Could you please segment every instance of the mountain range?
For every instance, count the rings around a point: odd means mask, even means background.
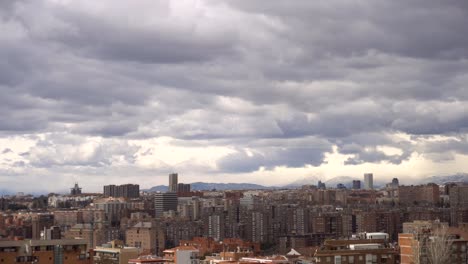
[[[211,183],[199,182],[191,183],[191,188],[193,191],[212,190],[250,190],[271,189],[290,188],[288,189],[298,188],[304,185],[316,185],[318,181],[318,178],[314,176],[310,176],[295,181],[285,186],[266,186],[257,184],[245,183]],[[444,184],[450,182],[468,182],[468,173],[459,173],[454,175],[436,176],[432,176],[413,183],[414,184],[424,184],[429,183]],[[337,184],[342,183],[348,188],[351,188],[353,180],[363,180],[358,178],[347,176],[339,176],[323,181],[327,187],[336,187]],[[144,191],[155,192],[164,192],[168,190],[168,186],[164,185],[158,185]],[[374,179],[374,187],[384,186],[386,182],[379,182]]]
[[[421,183],[430,183],[443,184],[451,182],[468,182],[468,173],[460,173],[453,175],[439,176],[435,176],[429,177],[424,179]]]
[[[273,187],[268,187],[256,184],[244,183],[214,183],[194,182],[196,183],[191,183],[191,191],[214,190],[251,190],[256,189],[254,190],[263,189],[269,189]],[[151,188],[145,191],[154,192],[164,192],[168,190],[168,186],[164,185],[159,185]]]

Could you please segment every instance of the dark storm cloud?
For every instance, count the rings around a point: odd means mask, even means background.
[[[467,155],[468,153],[468,138],[466,134],[457,138],[450,138],[442,140],[429,141],[425,140],[417,146],[417,151],[423,154],[428,153],[426,154],[449,153]]]
[[[254,171],[260,168],[319,166],[334,144],[338,152],[349,156],[347,164],[390,162],[398,165],[414,153],[467,153],[454,143],[436,147],[394,139],[392,135],[402,133],[414,136],[450,136],[460,141],[468,131],[467,109],[468,57],[468,6],[465,1],[346,1],[342,0],[326,1],[211,1],[205,1],[177,10],[172,7],[180,2],[166,1],[148,1],[123,3],[84,1],[62,4],[50,1],[2,1],[0,5],[0,75],[0,109],[2,113],[1,134],[65,133],[73,137],[41,139],[25,158],[30,166],[44,167],[71,166],[110,166],[115,161],[104,156],[116,155],[131,164],[137,150],[123,143],[130,139],[143,139],[167,136],[181,140],[188,146],[199,144],[232,146],[237,152],[228,155],[217,163],[221,171]],[[82,145],[85,137],[103,136],[108,141],[89,156],[81,156],[70,150],[72,143]],[[317,139],[302,146],[288,144],[292,140],[304,140],[310,137]],[[380,146],[396,148],[399,154],[386,153]],[[111,140],[120,141],[118,148],[109,147]],[[70,155],[69,159],[57,159],[54,155]],[[133,154],[125,157],[124,150]]]
[[[219,160],[217,163],[218,168],[222,171],[231,172],[250,172],[258,170],[262,167],[268,170],[270,170],[277,166],[282,166],[298,168],[310,165],[311,166],[320,166],[324,161],[324,153],[332,150],[331,148],[307,147],[303,147],[301,148],[291,148],[287,149],[275,148],[258,149],[259,152],[248,153],[248,152],[242,150],[233,154],[230,154]]]
[[[5,148],[2,152],[2,154],[13,153],[13,151],[9,148]]]
[[[394,164],[398,164],[410,158],[413,151],[413,147],[410,141],[398,138],[395,138],[388,134],[380,133],[362,133],[358,134],[354,134],[348,137],[336,139],[334,141],[340,153],[348,155],[352,155],[345,161],[345,164],[350,164],[355,165],[370,162],[378,163],[381,162],[386,162]],[[376,146],[387,147],[398,149],[399,153],[391,154],[387,154],[384,150],[376,148]]]
[[[445,58],[456,59],[468,56],[468,37],[461,32],[466,32],[468,6],[464,0],[444,1],[433,1],[417,0],[402,2],[380,0],[376,1],[342,1],[344,0],[322,2],[318,1],[304,1],[294,4],[282,0],[270,1],[266,4],[258,1],[235,1],[228,1],[232,5],[249,12],[277,17],[290,27],[283,37],[297,39],[304,49],[315,51],[320,54],[325,51],[346,56],[354,54],[364,53],[369,50],[377,50],[386,53],[394,53],[405,56],[431,58]]]
[[[233,29],[225,27],[216,30],[205,29],[210,18],[191,21],[192,24],[175,23],[170,20],[179,18],[170,16],[169,1],[160,1],[152,3],[144,13],[136,12],[123,12],[126,3],[118,3],[110,10],[79,8],[65,6],[45,4],[38,2],[27,2],[20,11],[22,24],[28,28],[37,39],[57,43],[74,52],[89,58],[96,58],[108,60],[117,60],[159,64],[170,63],[199,62],[210,60],[217,57],[227,55],[234,55],[234,45],[237,41],[237,34]],[[32,8],[44,8],[54,19],[44,17],[34,18],[29,17]],[[143,4],[139,7],[144,8]],[[214,29],[214,26],[208,25]]]
[[[332,152],[332,145],[328,141],[313,137],[307,137],[303,138],[293,138],[286,141],[280,138],[274,138],[258,140],[250,144],[247,148],[241,149],[236,149],[236,152],[227,155],[216,163],[220,171],[237,172],[249,172],[256,171],[261,168],[270,170],[277,166],[282,166],[296,168],[307,166],[318,166],[325,162],[325,153]]]

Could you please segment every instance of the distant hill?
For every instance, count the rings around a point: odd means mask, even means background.
[[[468,173],[457,173],[459,174],[452,175],[438,176],[434,176],[426,178],[421,182],[423,183],[435,183],[441,185],[451,182],[468,182]]]
[[[198,182],[194,182],[196,183],[191,183],[191,190],[195,191],[210,190],[238,190],[261,189],[270,189],[275,187],[267,187],[262,185],[246,183],[212,183]],[[164,185],[158,185],[160,186],[155,186],[145,191],[156,192],[164,192],[168,190],[168,186]]]
[[[353,177],[345,176],[340,176],[325,180],[321,180],[326,184],[327,188],[335,188],[338,183],[340,183],[344,184],[348,188],[352,186],[352,181],[358,179]],[[318,181],[320,180],[318,177],[314,176],[309,176],[295,181],[289,184],[284,186],[286,188],[298,188],[304,185],[317,185]]]
[[[293,182],[282,187],[287,188],[298,188],[304,185],[317,185],[319,178],[315,176],[307,176]]]
[[[142,191],[155,192],[164,192],[168,191],[168,186],[164,185],[157,185],[159,186],[154,186],[149,189],[145,189]]]
[[[352,182],[353,180],[357,180],[359,179],[348,176],[339,176],[330,179],[326,181],[325,182],[327,188],[334,188],[340,183],[344,185],[348,188],[351,188],[352,186]]]

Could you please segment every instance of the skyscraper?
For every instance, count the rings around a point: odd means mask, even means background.
[[[172,173],[170,174],[169,175],[169,192],[177,192],[178,182],[178,174],[176,173]]]
[[[365,173],[364,176],[364,189],[368,190],[372,190],[373,188],[373,174],[371,173]]]

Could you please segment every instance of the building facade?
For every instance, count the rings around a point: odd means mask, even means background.
[[[169,175],[169,182],[168,191],[171,192],[177,192],[178,182],[178,174],[176,173],[172,173],[170,174]]]
[[[364,189],[368,190],[372,190],[374,188],[373,185],[373,174],[371,173],[365,173],[364,176]]]
[[[172,211],[176,212],[177,210],[178,201],[177,194],[176,192],[169,192],[165,193],[156,193],[154,197],[155,209],[155,216],[157,217],[161,217],[165,214],[163,212]]]

